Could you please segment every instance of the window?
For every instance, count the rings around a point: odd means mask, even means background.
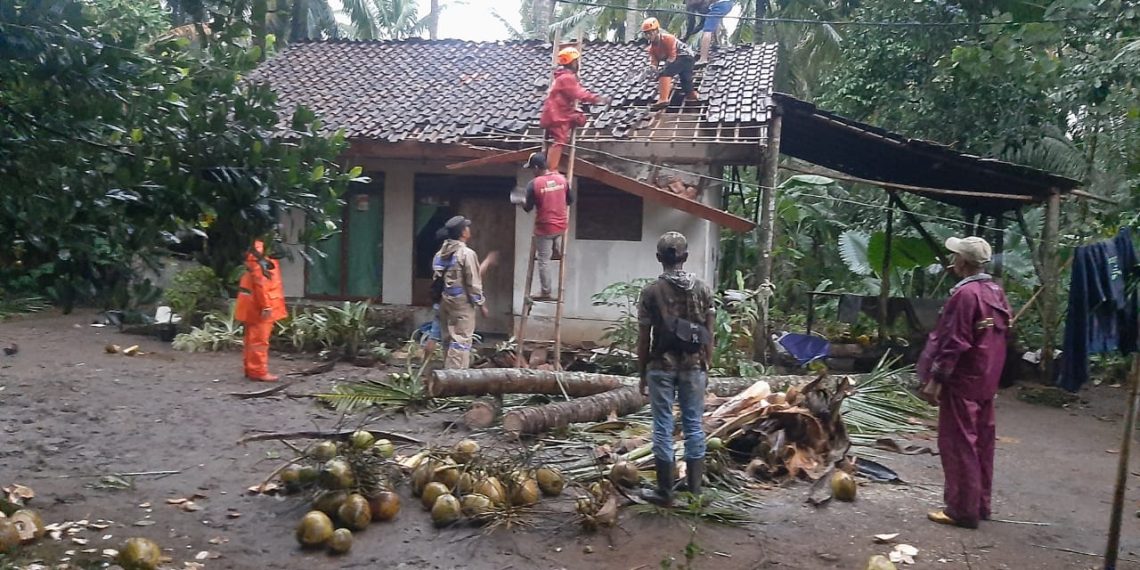
[[[586,180],[581,180],[577,196],[576,239],[583,240],[642,241],[643,211],[643,198]]]

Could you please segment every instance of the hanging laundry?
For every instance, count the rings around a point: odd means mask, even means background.
[[[936,324],[944,299],[930,299],[890,297],[887,306],[887,325],[893,325],[899,316],[905,316],[907,323],[911,330],[921,333],[929,332]],[[877,321],[879,317],[880,298],[876,296],[868,296],[849,294],[843,294],[839,297],[837,318],[840,322],[853,323],[857,322],[860,312]]]
[[[1124,228],[1112,239],[1077,248],[1073,255],[1072,272],[1062,358],[1058,384],[1067,390],[1075,392],[1089,379],[1089,356],[1117,350],[1126,353],[1136,352],[1140,326],[1136,290],[1126,285],[1135,280],[1137,259],[1130,229]]]

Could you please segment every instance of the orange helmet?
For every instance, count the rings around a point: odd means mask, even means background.
[[[557,63],[560,65],[567,65],[580,58],[580,52],[577,48],[571,47],[566,47],[559,51],[557,55]]]
[[[660,24],[657,18],[652,17],[645,19],[641,26],[641,32],[647,32],[661,29],[660,28]]]

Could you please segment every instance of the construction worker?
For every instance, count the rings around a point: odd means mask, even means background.
[[[561,259],[562,238],[568,227],[569,213],[569,205],[573,203],[573,197],[566,179],[563,175],[548,167],[545,156],[540,153],[533,153],[524,166],[537,171],[536,177],[527,185],[523,209],[528,213],[537,208],[534,230],[537,252],[537,263],[540,281],[540,294],[532,299],[538,301],[547,301],[555,299],[552,294],[553,273],[550,261],[556,258]]]
[[[273,382],[278,380],[278,376],[270,374],[268,370],[269,341],[275,322],[287,316],[279,263],[266,255],[263,241],[256,240],[246,256],[245,271],[240,280],[234,318],[244,324],[244,342],[243,355],[245,376],[251,381]]]
[[[649,52],[651,68],[655,71],[658,79],[659,96],[657,102],[650,108],[660,111],[669,105],[672,93],[673,79],[675,75],[680,77],[682,89],[687,99],[694,101],[699,98],[692,79],[695,61],[692,49],[673,35],[661,29],[659,21],[652,17],[645,20],[641,27],[642,34],[649,42]]]
[[[454,216],[445,225],[447,238],[433,259],[433,277],[440,289],[440,321],[445,357],[444,367],[450,369],[464,369],[469,367],[476,319],[476,308],[486,318],[488,314],[483,293],[480,265],[477,253],[466,245],[471,236],[471,221],[462,216]]]
[[[442,330],[440,318],[440,302],[433,299],[433,318],[431,322],[421,326],[423,337],[420,344],[425,348],[422,362],[426,364],[433,356],[442,339]],[[482,261],[479,266],[479,275],[485,278],[487,269],[497,263],[498,251],[491,251]],[[436,240],[442,242],[448,238],[448,231],[446,227],[442,227],[436,233]]]
[[[540,127],[546,130],[546,138],[552,142],[547,158],[550,170],[558,170],[560,159],[564,146],[570,142],[571,134],[574,128],[586,126],[586,116],[578,107],[579,102],[594,104],[608,104],[611,98],[597,95],[582,87],[577,77],[581,54],[577,48],[568,47],[561,50],[557,56],[558,68],[555,72],[551,87],[544,103],[540,119]]]
[[[689,13],[686,29],[685,42],[695,31],[696,14],[699,14],[702,20],[700,44],[700,56],[695,65],[701,67],[709,64],[711,46],[724,18],[735,6],[735,0],[686,0],[686,9]]]
[[[684,271],[683,266],[688,258],[687,238],[678,232],[666,232],[657,243],[657,258],[664,272],[641,291],[638,306],[639,331],[637,349],[641,393],[649,397],[653,421],[652,447],[657,477],[656,489],[643,489],[641,497],[655,504],[668,506],[672,503],[674,479],[674,400],[679,405],[685,442],[684,451],[688,492],[700,495],[706,445],[702,422],[708,371],[713,353],[715,313],[711,289],[693,274]]]

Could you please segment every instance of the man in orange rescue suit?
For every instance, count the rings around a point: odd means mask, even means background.
[[[268,370],[269,341],[275,322],[287,316],[279,263],[265,254],[264,242],[257,239],[247,255],[245,262],[246,271],[240,279],[235,315],[235,319],[244,323],[244,348],[243,352],[245,376],[252,381],[273,382],[278,380],[278,376],[270,374]]]
[[[610,98],[597,95],[582,87],[577,76],[579,68],[580,51],[570,46],[561,50],[556,57],[559,68],[555,71],[554,78],[540,117],[540,126],[546,130],[546,138],[553,142],[549,149],[547,159],[550,169],[557,171],[564,146],[570,142],[571,133],[574,128],[586,126],[586,116],[578,107],[578,102],[602,104],[608,104]]]
[[[568,227],[569,213],[569,206],[574,201],[566,179],[562,174],[548,167],[546,159],[541,153],[533,153],[524,167],[537,170],[537,176],[527,185],[525,202],[523,206],[524,211],[529,212],[537,208],[534,230],[534,234],[537,244],[537,264],[540,282],[540,295],[532,299],[538,301],[554,300],[552,293],[553,273],[550,262],[554,258],[561,259],[562,243],[562,238]]]
[[[675,75],[680,77],[682,90],[686,94],[686,99],[694,101],[699,98],[692,79],[695,62],[693,50],[689,45],[679,40],[671,34],[661,29],[659,21],[652,17],[645,20],[641,27],[642,34],[649,42],[648,50],[652,67],[657,73],[659,94],[658,102],[650,108],[657,110],[666,108],[669,104],[672,95],[673,79]]]

